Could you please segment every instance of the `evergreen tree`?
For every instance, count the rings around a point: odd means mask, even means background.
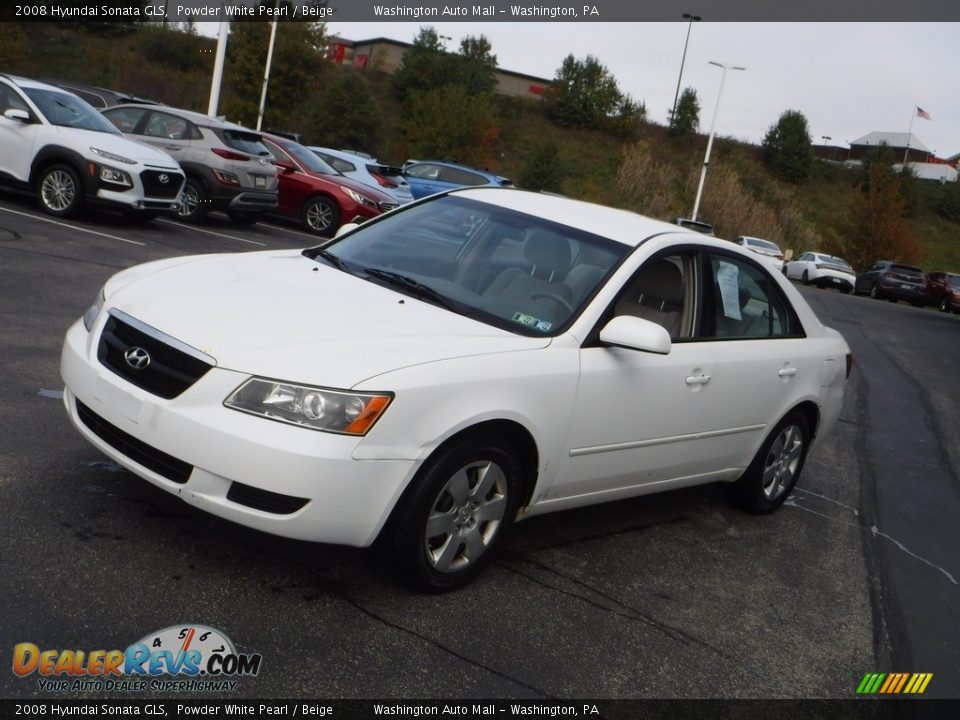
[[[456,81],[457,68],[448,53],[440,36],[432,26],[421,28],[411,47],[406,51],[392,79],[394,91],[401,100],[407,100],[413,94],[444,86]]]
[[[813,160],[812,141],[809,133],[807,120],[803,114],[794,110],[788,110],[783,113],[776,124],[770,127],[762,143],[762,150],[765,158],[778,175],[789,182],[801,183],[809,177]]]
[[[359,148],[371,153],[377,150],[382,139],[384,123],[369,82],[361,70],[347,67],[333,68],[333,76],[322,90],[310,99],[309,110],[311,143],[333,148]]]
[[[555,142],[544,142],[531,155],[519,173],[518,183],[521,188],[534,191],[545,191],[560,193],[564,174],[558,147]]]
[[[492,93],[496,87],[497,56],[492,53],[492,47],[489,41],[484,35],[477,37],[467,36],[461,42],[458,61],[459,65],[459,82],[464,86],[468,93],[477,94]]]
[[[684,89],[678,101],[675,113],[670,119],[669,131],[672,136],[679,138],[687,138],[696,134],[699,130],[699,122],[700,106],[696,91],[689,87]]]

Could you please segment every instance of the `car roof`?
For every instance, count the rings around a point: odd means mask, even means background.
[[[416,161],[409,161],[404,166],[409,167],[413,165],[422,164],[440,165],[441,166],[465,170],[486,175],[493,177],[504,177],[495,172],[478,168],[471,166],[447,161],[425,160],[418,160]]]
[[[69,91],[51,84],[35,80],[14,75],[6,74],[0,74],[0,76],[6,79],[16,86],[26,89],[43,89],[69,93]]]
[[[197,125],[205,127],[235,130],[261,135],[265,134],[253,128],[248,128],[221,118],[209,116],[193,111],[161,105],[142,103],[126,103],[121,106],[115,106],[102,112],[109,112],[121,108],[125,109],[134,108],[139,108],[147,110],[153,110],[179,116],[192,122]]]
[[[528,214],[539,216],[561,224],[580,229],[615,240],[633,248],[652,235],[671,234],[715,247],[747,253],[736,246],[664,221],[647,217],[631,211],[613,208],[564,197],[510,188],[478,187],[455,189],[448,194],[467,198]]]

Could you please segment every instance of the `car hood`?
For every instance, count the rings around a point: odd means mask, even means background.
[[[130,159],[135,160],[142,164],[170,169],[179,169],[179,165],[170,155],[147,144],[119,135],[83,129],[69,129],[61,127],[57,127],[58,132],[70,132],[75,142],[79,133],[86,137],[83,142],[90,147],[94,147]],[[109,159],[97,158],[98,162],[110,163]],[[95,155],[84,153],[92,159]],[[119,165],[121,169],[129,166]],[[118,166],[117,162],[111,165]]]
[[[394,202],[394,198],[388,194],[371,186],[357,180],[344,175],[330,175],[315,173],[307,171],[306,175],[323,184],[327,184],[346,187],[356,192],[363,194],[379,203],[386,202]]]
[[[295,251],[266,252],[181,258],[134,267],[115,276],[105,287],[107,304],[215,358],[219,367],[259,376],[349,389],[366,379],[400,368],[458,357],[538,349],[549,344],[549,338],[523,337],[460,315],[359,278],[307,258]]]

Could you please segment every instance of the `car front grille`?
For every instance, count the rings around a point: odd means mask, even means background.
[[[264,490],[234,481],[231,485],[226,497],[233,502],[269,513],[281,515],[288,515],[297,511],[307,504],[308,499],[285,495]]]
[[[379,207],[382,212],[386,212],[393,209],[397,208],[399,205],[399,203],[393,202],[385,202],[387,201],[379,203]]]
[[[115,310],[111,310],[98,344],[98,359],[106,367],[129,382],[151,393],[167,399],[175,398],[191,386],[213,367],[213,363],[201,359],[202,354]],[[128,350],[142,358],[146,355],[147,363],[130,362],[127,358]]]
[[[114,426],[102,418],[77,399],[76,406],[78,415],[82,423],[98,437],[127,458],[171,481],[182,484],[187,482],[193,470],[192,466],[143,442]]]
[[[140,173],[140,178],[143,185],[146,196],[153,198],[162,198],[175,199],[178,195],[185,178],[179,173],[146,170]],[[166,177],[166,183],[162,180]]]

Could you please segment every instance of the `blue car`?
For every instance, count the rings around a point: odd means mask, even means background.
[[[509,179],[489,172],[466,166],[451,163],[430,161],[412,161],[404,165],[403,174],[410,186],[414,199],[419,199],[426,196],[464,186],[488,186],[512,187],[514,183]]]

